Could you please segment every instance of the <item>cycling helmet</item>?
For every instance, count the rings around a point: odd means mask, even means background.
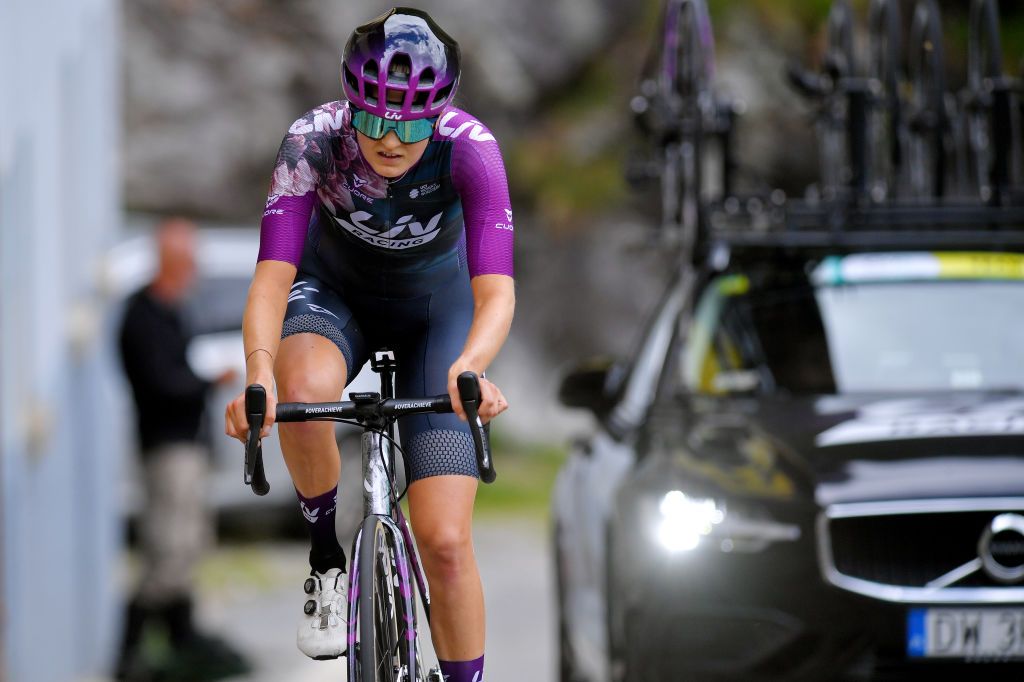
[[[451,100],[457,87],[460,74],[460,51],[457,42],[441,29],[426,12],[417,9],[398,7],[357,28],[347,42],[342,60],[341,82],[345,96],[354,106],[369,113],[394,120],[412,120],[437,116]]]

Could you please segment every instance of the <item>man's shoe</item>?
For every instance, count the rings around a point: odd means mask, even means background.
[[[303,617],[298,628],[297,637],[298,648],[306,655],[317,660],[328,660],[337,658],[345,653],[346,647],[348,606],[347,597],[347,575],[335,567],[322,574],[314,571],[304,584],[304,591],[308,596],[303,609]]]

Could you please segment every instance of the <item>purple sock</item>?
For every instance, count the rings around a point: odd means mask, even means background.
[[[440,668],[445,682],[483,682],[484,655],[482,655],[478,658],[471,661],[439,661]]]
[[[311,568],[319,573],[323,573],[332,568],[341,568],[344,572],[346,563],[344,552],[338,542],[335,527],[335,517],[337,493],[337,485],[331,490],[311,498],[306,498],[296,489],[302,513],[305,518],[311,539],[310,562]]]

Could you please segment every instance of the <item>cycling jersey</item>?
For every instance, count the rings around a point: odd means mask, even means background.
[[[485,274],[512,275],[513,222],[504,168],[496,140],[485,126],[458,108],[444,110],[421,159],[404,175],[391,181],[377,174],[359,151],[348,102],[338,101],[324,104],[295,121],[281,144],[261,227],[260,260],[282,260],[300,267],[305,252],[312,251],[342,287],[381,295],[407,297],[428,291],[444,282],[461,257],[465,259],[470,277]]]
[[[469,277],[487,274],[512,275],[513,224],[505,173],[497,143],[485,126],[458,108],[444,110],[420,160],[400,178],[389,180],[377,174],[360,153],[348,102],[332,102],[317,108],[295,121],[281,145],[261,228],[260,260],[283,260],[298,268],[283,322],[282,337],[311,332],[330,340],[342,352],[351,382],[375,347],[388,346],[397,351],[397,390],[399,397],[447,394],[447,371],[462,351],[472,321],[473,303]],[[435,475],[478,475],[473,443],[467,424],[451,414],[407,416],[397,421],[413,481]]]

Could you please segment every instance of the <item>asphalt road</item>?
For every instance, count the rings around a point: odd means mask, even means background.
[[[255,668],[254,674],[234,679],[239,682],[337,682],[346,678],[344,660],[318,662],[305,658],[295,647],[295,630],[304,598],[301,587],[308,570],[306,551],[302,544],[274,544],[222,549],[204,565],[199,617],[205,627],[232,640],[251,660]],[[545,524],[540,520],[488,519],[475,522],[475,545],[484,583],[487,612],[486,682],[548,682],[555,679],[556,646],[549,542]]]

